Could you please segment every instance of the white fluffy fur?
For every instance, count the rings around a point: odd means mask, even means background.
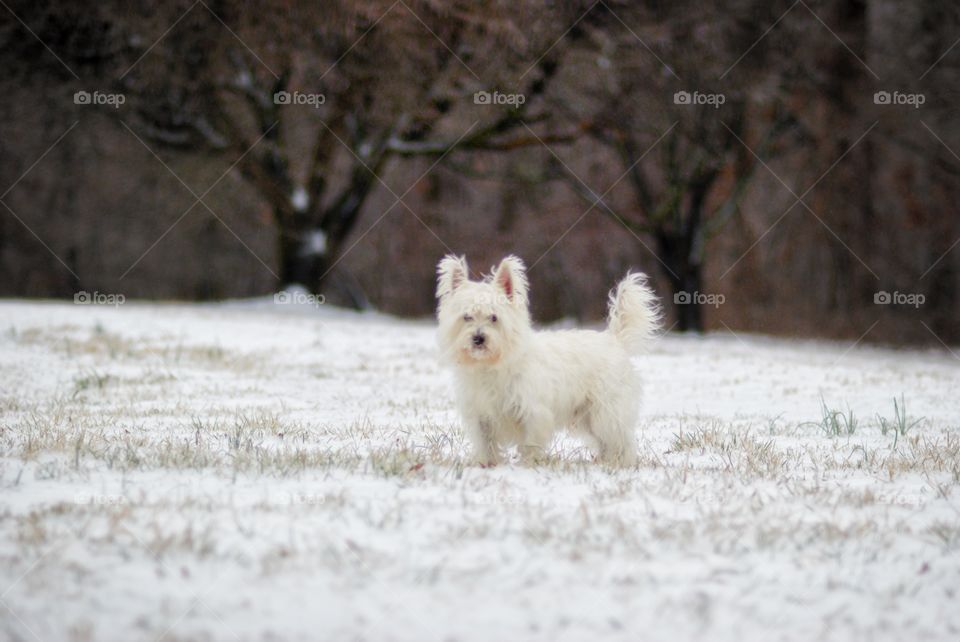
[[[445,357],[454,365],[458,403],[467,434],[473,445],[478,464],[498,464],[506,448],[517,444],[524,459],[539,459],[546,453],[557,430],[565,428],[587,440],[604,462],[630,466],[636,464],[637,450],[635,431],[639,401],[639,382],[629,356],[641,350],[659,327],[660,314],[656,297],[647,285],[644,274],[629,274],[609,296],[609,321],[607,330],[534,331],[528,313],[528,285],[522,260],[513,256],[506,257],[491,275],[480,281],[470,281],[466,259],[447,255],[438,266],[438,299],[439,341]]]

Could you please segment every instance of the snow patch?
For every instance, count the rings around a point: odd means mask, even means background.
[[[321,256],[327,253],[327,237],[326,233],[318,228],[307,233],[300,251],[302,256]]]
[[[297,185],[291,196],[291,204],[297,212],[305,212],[309,205],[309,197],[307,192],[303,186]]]
[[[2,639],[277,639],[636,640],[655,631],[676,642],[779,640],[956,640],[960,617],[954,603],[960,569],[956,454],[960,367],[946,352],[894,350],[820,341],[791,341],[746,335],[666,336],[635,361],[646,385],[638,431],[642,464],[633,470],[611,470],[595,464],[576,440],[560,439],[552,463],[529,468],[513,462],[488,470],[465,465],[467,451],[453,403],[451,373],[439,366],[434,324],[264,299],[217,304],[161,305],[127,301],[118,307],[0,301],[0,498],[0,575],[5,613],[0,629]],[[893,416],[892,398],[904,393],[910,417],[925,419],[897,442],[872,422],[874,415]],[[863,420],[853,435],[828,436],[818,424],[821,398]],[[284,291],[292,301],[310,293],[293,285]]]

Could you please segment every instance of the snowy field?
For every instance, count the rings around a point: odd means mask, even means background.
[[[0,639],[9,640],[710,640],[958,640],[960,634],[960,362],[948,351],[889,351],[844,343],[792,342],[722,332],[704,337],[666,336],[636,363],[646,379],[637,470],[607,470],[572,440],[556,444],[553,463],[533,468],[514,462],[490,470],[467,466],[447,373],[438,365],[432,324],[273,302],[215,305],[88,305],[0,302]]]

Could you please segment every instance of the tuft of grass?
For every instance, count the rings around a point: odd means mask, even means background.
[[[84,391],[94,389],[103,390],[113,377],[109,374],[101,373],[94,369],[91,369],[74,378],[74,396]]]
[[[878,414],[877,417],[881,432],[885,437],[891,430],[894,434],[894,447],[899,438],[907,435],[908,431],[923,421],[923,417],[912,422],[908,420],[904,396],[902,394],[899,403],[895,396],[893,400],[895,412],[894,419],[891,421],[883,417]]]
[[[819,422],[808,422],[801,425],[811,425],[820,427],[829,437],[850,436],[855,433],[859,425],[859,421],[853,411],[848,407],[846,412],[830,408],[823,397],[821,396],[820,402],[821,412],[821,418]]]
[[[714,422],[704,426],[699,426],[692,430],[684,431],[682,427],[679,432],[673,434],[673,440],[669,452],[699,451],[701,455],[710,450],[722,450],[725,443],[728,439],[727,433],[719,423]]]
[[[669,454],[689,452],[713,456],[713,460],[720,469],[741,474],[767,478],[776,477],[784,471],[788,463],[788,455],[777,449],[773,439],[761,440],[748,432],[726,429],[717,423],[686,432],[675,433]]]

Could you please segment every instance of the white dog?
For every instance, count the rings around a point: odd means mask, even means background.
[[[517,444],[525,461],[543,458],[556,432],[564,427],[587,440],[605,463],[634,466],[637,459],[636,424],[639,400],[639,384],[630,357],[645,345],[659,327],[660,309],[643,273],[629,274],[609,296],[609,317],[607,330],[533,331],[528,308],[528,285],[522,260],[510,255],[483,281],[471,281],[465,259],[447,255],[438,265],[438,300],[439,339],[444,356],[454,364],[459,409],[478,464],[498,464],[505,448]]]

